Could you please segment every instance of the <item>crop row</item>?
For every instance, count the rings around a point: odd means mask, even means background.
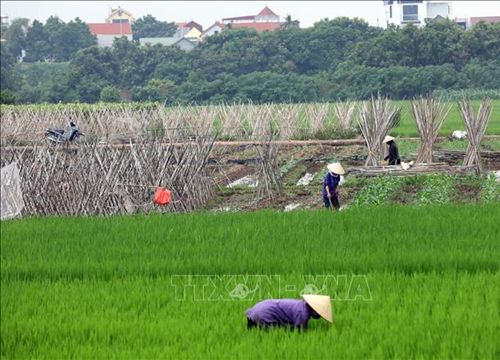
[[[336,103],[276,104],[229,104],[198,106],[183,106],[165,107],[155,103],[111,104],[17,105],[2,106],[1,112],[2,120],[2,145],[39,142],[42,138],[41,134],[49,127],[66,127],[70,117],[86,135],[86,141],[107,141],[118,138],[123,139],[150,136],[163,136],[173,129],[182,129],[188,133],[201,128],[210,131],[221,139],[236,140],[253,138],[271,127],[281,139],[305,139],[314,138],[327,139],[353,136],[359,132],[357,121],[360,103],[352,103],[356,108],[346,120],[346,124],[341,127],[335,111]],[[394,104],[401,109],[401,119],[391,135],[410,136],[417,136],[418,132],[411,113],[409,101],[398,101]],[[464,129],[463,121],[459,113],[458,106],[454,103],[450,112],[440,131],[440,135],[450,135],[453,130]],[[490,122],[486,130],[487,134],[500,134],[500,100],[495,100]],[[477,108],[479,102],[475,100],[473,105]]]
[[[500,216],[500,207],[495,203],[479,205],[457,205],[410,207],[398,206],[350,209],[337,213],[322,211],[299,211],[291,213],[264,212],[252,213],[161,215],[102,218],[35,218],[4,223],[1,228],[1,245],[2,279],[82,279],[89,278],[106,279],[131,275],[159,276],[167,274],[287,273],[291,271],[306,273],[320,273],[324,271],[351,271],[356,272],[379,271],[447,271],[458,270],[479,271],[483,270],[498,271],[500,255],[500,225],[497,220]]]
[[[321,211],[283,213],[273,212],[214,214],[201,213],[99,218],[35,218],[5,222],[1,225],[1,358],[118,358],[233,359],[268,358],[496,358],[500,351],[497,339],[500,308],[499,298],[500,208],[496,203],[478,205],[445,205],[441,206],[356,208],[337,213]],[[263,298],[298,298],[301,293],[313,291],[333,296],[334,324],[311,320],[309,330],[303,334],[282,329],[275,331],[247,331],[244,310]]]
[[[429,204],[446,204],[454,201],[461,202],[468,198],[475,197],[462,193],[466,189],[477,194],[476,201],[489,202],[500,202],[500,185],[493,175],[480,177],[472,176],[453,176],[445,174],[440,175],[420,175],[409,177],[399,177],[385,176],[363,180],[352,180],[344,186],[349,187],[359,185],[360,181],[363,184],[361,190],[357,194],[351,204],[353,206],[373,206],[387,204],[391,202],[397,202],[412,203],[420,205]]]
[[[481,272],[472,274],[436,273],[406,275],[395,273],[364,273],[370,296],[351,300],[333,299],[334,324],[330,326],[326,322],[311,320],[309,330],[304,334],[282,330],[272,331],[247,331],[243,311],[262,298],[249,296],[245,298],[224,300],[195,299],[193,293],[188,290],[184,299],[177,299],[170,277],[124,277],[111,280],[31,281],[2,281],[2,293],[1,306],[2,358],[121,358],[169,358],[182,359],[202,358],[216,359],[287,358],[295,356],[306,358],[495,358],[500,350],[497,340],[500,306],[498,302],[500,277],[498,273]],[[285,291],[274,286],[262,290],[271,297],[300,297],[299,291]],[[281,275],[281,284],[300,289],[303,283],[301,274]],[[228,291],[224,283],[216,283],[212,291],[219,297]]]

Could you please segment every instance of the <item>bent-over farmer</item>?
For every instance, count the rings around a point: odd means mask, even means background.
[[[321,317],[332,323],[332,318],[331,301],[329,296],[321,295],[303,295],[303,299],[274,299],[261,301],[251,308],[246,310],[247,322],[248,330],[257,326],[267,328],[276,326],[281,327],[287,327],[301,329],[307,329],[309,318],[319,319]]]
[[[401,164],[401,161],[399,155],[398,149],[396,143],[394,142],[395,138],[391,136],[386,136],[383,141],[383,143],[387,144],[389,148],[388,151],[389,151],[388,155],[384,158],[384,160],[388,161],[388,165],[397,165]]]
[[[324,179],[323,183],[323,187],[322,194],[326,209],[332,207],[338,210],[340,207],[337,188],[341,179],[340,175],[346,174],[344,170],[339,162],[327,165],[328,171]]]

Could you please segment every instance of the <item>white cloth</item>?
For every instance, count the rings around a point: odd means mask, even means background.
[[[1,186],[0,199],[1,197],[0,219],[3,220],[14,218],[20,215],[23,208],[24,208],[24,204],[21,187],[21,179],[19,170],[15,162],[1,168]]]

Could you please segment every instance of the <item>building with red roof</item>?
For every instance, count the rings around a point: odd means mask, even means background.
[[[279,16],[273,12],[270,8],[266,6],[263,10],[262,10],[256,15],[241,16],[222,19],[222,24],[227,28],[252,28],[259,32],[270,30],[278,29],[281,25]]]
[[[455,19],[455,22],[464,29],[467,30],[471,28],[480,22],[491,23],[500,23],[500,16],[484,16],[482,17],[458,18]]]
[[[473,26],[480,22],[491,23],[500,23],[500,16],[485,16],[483,17],[471,17],[470,20],[470,25]]]
[[[101,47],[112,46],[114,38],[125,36],[130,42],[132,39],[132,31],[131,24],[127,22],[121,22],[119,23],[88,23],[87,25],[91,33],[97,37],[98,46]]]
[[[196,28],[198,31],[203,32],[203,26],[200,24],[194,21],[190,21],[188,22],[176,22],[175,25],[176,25],[178,29],[186,28],[189,29]]]

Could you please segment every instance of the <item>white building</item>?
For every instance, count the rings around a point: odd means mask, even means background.
[[[447,18],[451,18],[452,12],[451,1],[439,0],[432,1],[418,0],[387,0],[382,2],[384,2],[386,25],[394,24],[400,26],[408,24],[413,24],[417,26],[421,26],[425,25],[425,20],[427,19],[431,20],[437,17]]]
[[[187,52],[191,50],[196,47],[196,43],[189,40],[189,39],[181,37],[158,37],[156,38],[140,38],[139,41],[140,45],[144,46],[149,45],[153,46],[158,44],[165,46],[175,46]]]
[[[215,23],[204,31],[201,36],[202,39],[206,38],[221,32],[223,31],[225,27],[222,23],[218,22],[215,22]]]

